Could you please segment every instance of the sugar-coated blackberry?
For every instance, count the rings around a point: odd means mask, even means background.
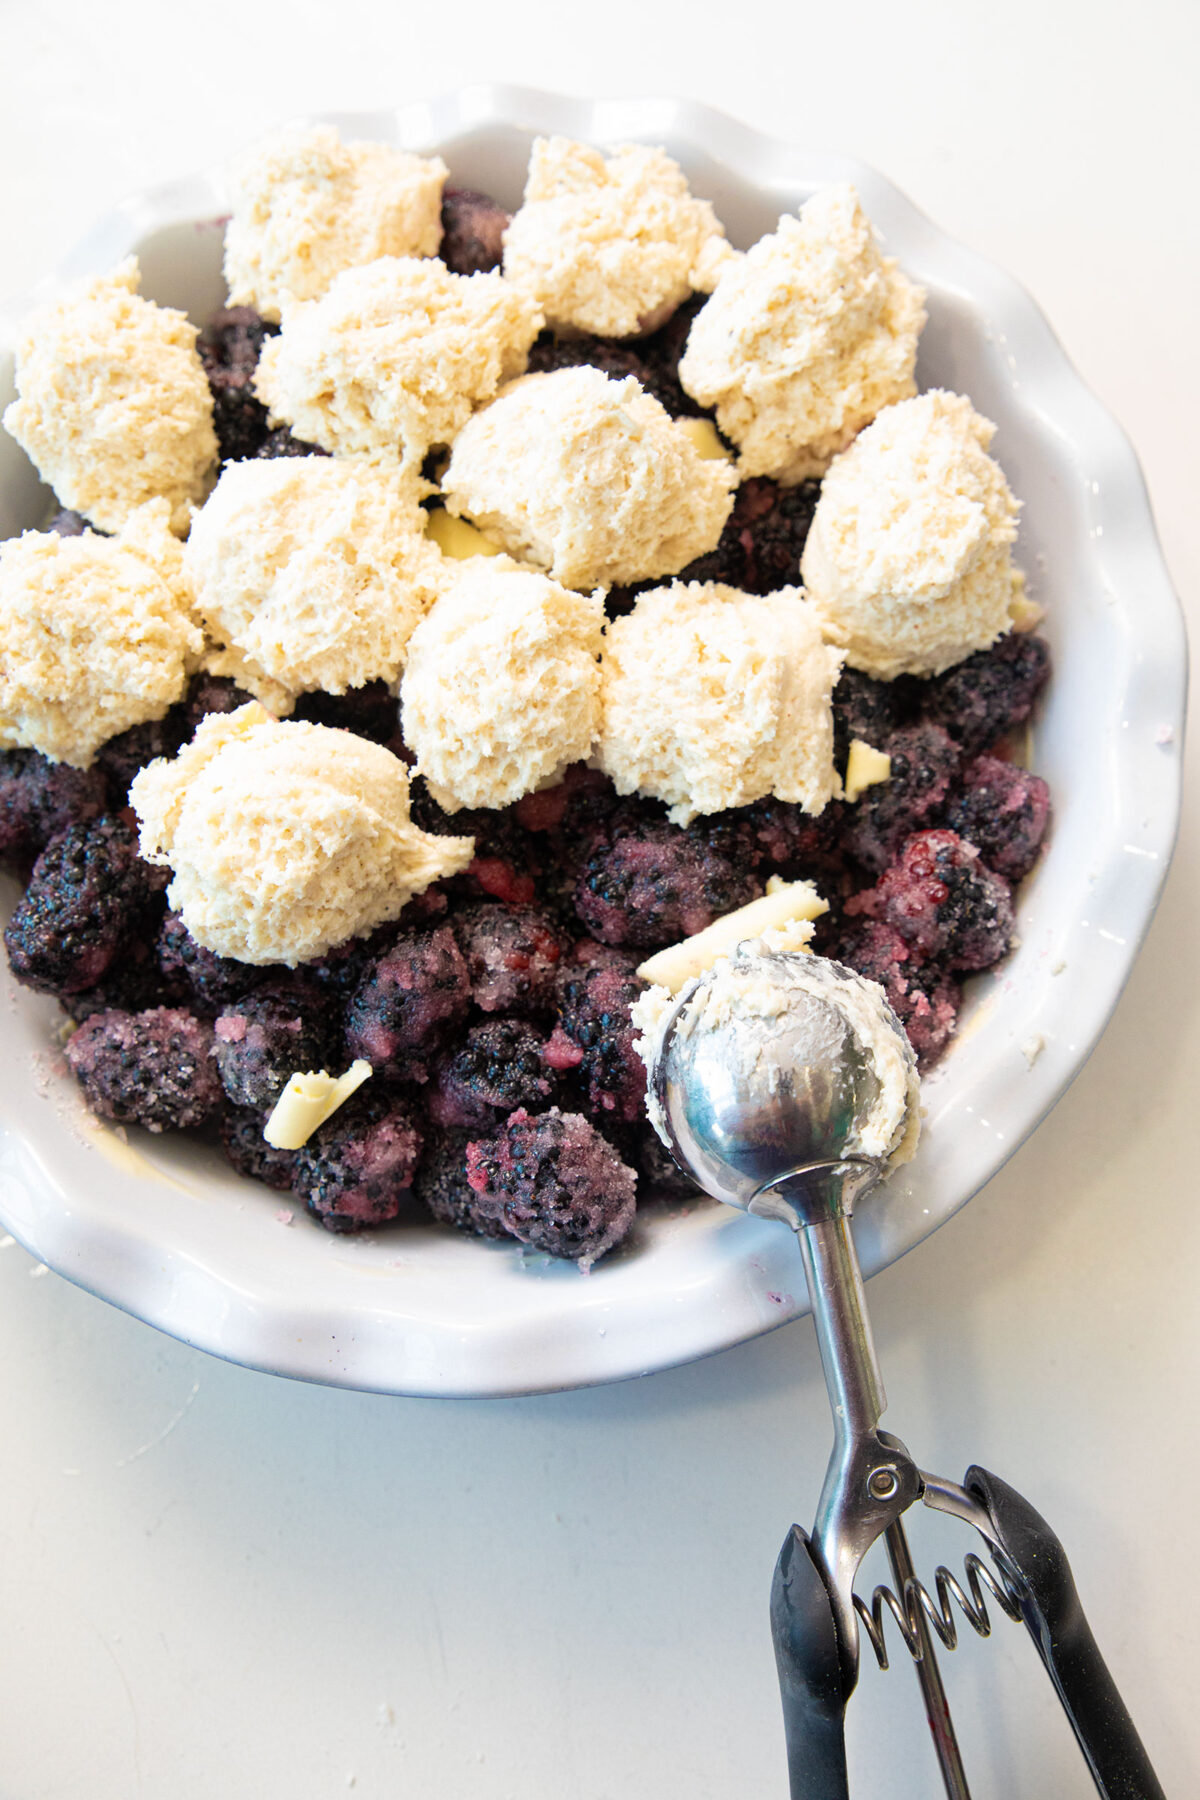
[[[942,727],[933,723],[919,723],[890,732],[880,748],[891,757],[890,779],[868,787],[848,813],[850,822],[844,839],[848,851],[867,868],[880,873],[906,837],[937,820],[945,809],[961,761],[958,747]]]
[[[412,819],[421,829],[435,835],[474,837],[476,855],[466,870],[450,879],[448,886],[455,894],[490,897],[511,905],[528,905],[534,898],[541,861],[531,834],[522,827],[515,807],[506,809],[464,808],[451,815],[444,812],[433,799],[423,778],[415,777],[410,784],[410,810]]]
[[[976,653],[925,684],[924,710],[927,717],[943,726],[957,740],[966,755],[973,756],[991,748],[998,740],[1029,719],[1035,701],[1050,674],[1050,648],[1042,637],[1026,633],[1008,633],[988,649]]]
[[[960,791],[945,814],[945,825],[975,845],[989,866],[1012,883],[1019,881],[1034,867],[1051,812],[1049,788],[1044,780],[1010,763],[982,755],[962,771]]]
[[[221,1143],[227,1158],[237,1172],[279,1191],[291,1190],[294,1181],[297,1151],[278,1149],[267,1143],[263,1135],[264,1120],[260,1112],[228,1106],[222,1117],[220,1127]]]
[[[808,481],[786,488],[763,476],[744,481],[737,490],[734,506],[715,548],[689,563],[676,578],[682,581],[721,582],[746,592],[764,596],[800,584],[799,564],[819,494],[819,482]]]
[[[230,713],[252,700],[253,696],[232,679],[201,672],[192,678],[184,698],[173,711],[178,719],[181,742],[189,742],[201,720],[212,713]]]
[[[1007,953],[1014,939],[1015,921],[1009,884],[986,865],[975,848],[952,831],[934,828],[908,837],[895,861],[888,865],[874,888],[866,890],[844,903],[847,916],[873,918],[891,926],[925,958],[935,959],[950,970],[973,971],[990,967]]]
[[[450,1031],[466,1017],[471,997],[468,970],[454,935],[447,925],[430,931],[401,933],[388,952],[369,965],[348,1003],[345,1018],[346,1044],[351,1057],[365,1057],[377,1069],[419,1080],[426,1078],[428,1061],[440,1049]]]
[[[196,943],[179,914],[168,911],[159,928],[155,948],[158,965],[165,980],[183,985],[190,997],[189,1005],[201,1016],[212,1017],[224,1007],[240,999],[268,977],[270,970],[221,956]]]
[[[215,1058],[222,1085],[232,1104],[265,1112],[272,1108],[293,1072],[329,1071],[340,1058],[340,1044],[333,1028],[330,1008],[321,992],[296,982],[287,986],[260,989],[225,1007],[215,1020]]]
[[[814,879],[822,892],[839,884],[844,868],[842,837],[846,809],[841,802],[831,801],[815,816],[796,804],[768,796],[734,813],[717,815],[718,819],[736,819],[748,840],[747,859],[754,866],[789,879]]]
[[[634,1047],[635,1032],[629,1010],[645,986],[636,974],[637,955],[583,939],[561,966],[557,983],[559,1028],[542,1053],[558,1069],[577,1069],[588,1112],[599,1119],[630,1123],[643,1117],[646,1087],[646,1069]]]
[[[737,867],[718,851],[671,823],[626,816],[613,827],[611,840],[597,848],[585,862],[575,888],[575,909],[590,934],[608,944],[658,948],[705,928],[715,918],[753,899],[761,890],[751,870]]]
[[[328,456],[329,452],[322,447],[297,438],[284,426],[267,431],[262,441],[254,454],[257,459],[270,459],[286,457]]]
[[[557,786],[523,796],[513,809],[519,823],[530,833],[547,833],[557,855],[565,854],[569,860],[591,849],[621,803],[611,780],[605,774],[581,762],[568,766]]]
[[[156,1008],[136,1013],[114,1010],[94,1014],[73,1033],[66,1046],[66,1058],[92,1112],[121,1124],[138,1124],[153,1132],[199,1126],[220,1110],[223,1098],[212,1056],[212,1028],[183,1009]]]
[[[507,1239],[510,1235],[501,1223],[479,1206],[479,1198],[467,1179],[466,1148],[472,1136],[469,1130],[435,1130],[427,1135],[419,1166],[413,1179],[413,1193],[437,1221],[473,1235],[494,1239]]]
[[[126,942],[142,932],[152,932],[169,871],[148,866],[139,858],[135,833],[120,819],[106,814],[95,821],[73,825],[50,841],[35,863],[30,881],[5,930],[4,939],[13,973],[22,984],[56,995],[75,993],[97,984],[107,973]]]
[[[49,840],[72,824],[89,822],[104,813],[106,802],[106,782],[102,771],[94,766],[84,771],[65,763],[53,763],[35,750],[19,749],[0,753],[0,858],[21,862],[37,854]]]
[[[399,731],[398,701],[384,680],[374,680],[340,695],[316,691],[299,696],[292,718],[314,723],[330,728],[343,729],[380,744],[387,744]]]
[[[917,949],[890,924],[870,918],[851,928],[836,945],[836,958],[880,985],[903,1027],[923,1069],[929,1067],[943,1051],[955,1029],[962,995],[960,986],[939,963],[926,962]]]
[[[256,456],[267,434],[268,410],[254,395],[252,380],[265,338],[278,332],[278,325],[270,325],[251,307],[230,307],[216,312],[201,332],[196,343],[213,398],[213,419],[222,463]]]
[[[453,928],[468,969],[473,1000],[485,1013],[515,1013],[526,1017],[547,1013],[553,1009],[555,974],[568,945],[565,936],[547,913],[534,907],[509,907],[491,901],[467,906],[454,919]]]
[[[622,342],[590,335],[558,339],[549,332],[543,332],[530,350],[528,372],[551,372],[584,366],[596,368],[611,380],[622,380],[632,376],[674,417],[686,409],[681,402],[681,391],[675,381],[648,366],[636,349]],[[686,410],[693,410],[688,402]]]
[[[493,271],[501,266],[503,252],[503,237],[512,217],[493,197],[479,191],[448,185],[444,188],[441,212],[442,237],[438,255],[449,271],[462,275]]]
[[[459,1048],[440,1062],[423,1097],[429,1116],[442,1128],[491,1129],[502,1117],[521,1107],[543,1110],[558,1098],[559,1073],[542,1059],[542,1036],[522,1020],[494,1018],[471,1028]]]
[[[913,678],[902,676],[890,682],[879,681],[854,668],[843,666],[832,696],[834,731],[834,759],[838,769],[844,771],[850,742],[857,739],[882,750],[893,732],[914,722],[920,701],[921,684]]]
[[[531,1247],[589,1266],[627,1235],[636,1213],[636,1174],[584,1117],[554,1109],[536,1116],[518,1110],[494,1136],[469,1141],[466,1151],[468,1182],[479,1198],[479,1212]]]
[[[129,786],[141,769],[157,758],[174,756],[184,740],[184,722],[178,709],[173,707],[162,718],[137,724],[109,739],[98,750],[95,763],[107,779],[109,804],[116,811],[128,805]]]
[[[349,1232],[386,1222],[399,1214],[421,1155],[422,1137],[408,1105],[387,1089],[374,1089],[370,1081],[315,1132],[310,1141],[297,1152],[292,1189],[329,1231]]]

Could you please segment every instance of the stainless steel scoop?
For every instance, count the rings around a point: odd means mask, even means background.
[[[753,1013],[703,1008],[711,973],[685,985],[668,1016],[649,1073],[650,1090],[676,1161],[713,1197],[750,1213],[788,1223],[799,1239],[834,1422],[834,1444],[810,1537],[794,1525],[777,1562],[771,1605],[793,1800],[846,1800],[844,1709],[857,1680],[861,1626],[885,1669],[884,1614],[890,1611],[915,1662],[946,1791],[955,1800],[970,1796],[932,1642],[935,1633],[950,1650],[957,1640],[951,1600],[982,1636],[990,1630],[985,1593],[1012,1618],[1023,1618],[1054,1682],[1101,1794],[1112,1800],[1161,1800],[1161,1788],[1087,1627],[1061,1545],[1032,1507],[993,1475],[973,1466],[960,1485],[920,1471],[899,1439],[878,1427],[885,1402],[849,1220],[854,1202],[885,1175],[885,1163],[853,1153],[880,1087],[871,1056],[849,1021],[831,1001],[791,984],[791,956],[758,957],[758,973],[778,982],[778,1006]],[[966,1558],[967,1592],[947,1568],[936,1570],[936,1597],[917,1580],[900,1515],[917,1500],[975,1526],[995,1561],[995,1571],[973,1553]],[[868,1606],[853,1590],[862,1558],[882,1535],[896,1588],[877,1587]]]

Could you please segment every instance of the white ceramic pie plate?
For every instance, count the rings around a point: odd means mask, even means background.
[[[918,380],[963,391],[1000,426],[994,448],[1024,509],[1019,552],[1055,651],[1055,675],[1036,735],[1035,766],[1051,784],[1057,816],[1047,856],[1020,894],[1020,946],[997,974],[975,982],[957,1043],[926,1086],[927,1124],[916,1162],[862,1206],[855,1233],[868,1275],[908,1251],[968,1200],[1033,1129],[1082,1066],[1112,1011],[1160,893],[1177,825],[1185,672],[1183,623],[1162,560],[1138,464],[1120,429],[1078,379],[1033,301],[1008,277],[942,234],[878,173],[848,158],[781,144],[706,108],[676,101],[584,102],[499,86],[473,89],[390,113],[330,117],[344,133],[442,153],[455,181],[518,202],[531,136],[556,131],[602,144],[635,139],[666,145],[744,248],[824,182],[852,179],[891,251],[929,293]],[[5,1027],[0,1045],[0,1220],[32,1253],[80,1285],[183,1340],[246,1365],[290,1376],[378,1391],[443,1396],[527,1393],[612,1380],[677,1364],[756,1335],[808,1309],[791,1234],[707,1203],[640,1223],[635,1245],[583,1276],[572,1266],[418,1225],[357,1239],[330,1237],[265,1189],[234,1177],[217,1153],[132,1133],[128,1145],[88,1117],[55,1049],[56,1007],[16,987],[4,970]],[[222,176],[211,173],[135,195],[101,222],[54,278],[0,323],[8,325],[58,285],[138,252],[145,293],[202,319],[223,301],[220,216],[228,209]],[[0,432],[0,536],[42,520],[48,496],[14,442]],[[11,354],[0,359],[0,406],[11,396]]]

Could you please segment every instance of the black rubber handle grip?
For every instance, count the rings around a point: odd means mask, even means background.
[[[845,1708],[853,1683],[847,1683],[840,1662],[835,1624],[829,1594],[812,1558],[807,1535],[797,1526],[793,1526],[779,1554],[771,1590],[771,1622],[783,1708],[791,1800],[849,1800],[844,1728]]]
[[[965,1476],[964,1487],[985,1505],[992,1519],[995,1538],[1023,1584],[1022,1605],[1024,1619],[1069,1718],[1100,1794],[1107,1800],[1165,1800],[1164,1793],[1122,1699],[1099,1652],[1081,1606],[1070,1567],[1061,1543],[1035,1509],[1001,1479],[973,1465]]]

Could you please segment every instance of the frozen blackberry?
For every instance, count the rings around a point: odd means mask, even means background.
[[[330,453],[321,447],[295,437],[285,426],[267,431],[254,455],[259,459],[270,459],[284,457],[326,456]]]
[[[319,691],[300,695],[292,716],[297,720],[315,723],[329,728],[342,729],[380,744],[386,744],[397,735],[399,728],[398,701],[385,681],[376,679],[339,696]]]
[[[462,1046],[440,1064],[423,1098],[431,1118],[441,1127],[490,1130],[501,1118],[521,1107],[543,1110],[557,1098],[558,1074],[542,1058],[542,1036],[523,1021],[516,1019],[492,1019],[470,1029]]]
[[[610,779],[600,771],[579,763],[569,766],[557,786],[524,796],[513,809],[520,824],[532,833],[548,833],[551,841],[570,857],[591,849],[619,806],[620,800]]]
[[[486,1013],[513,1013],[536,1016],[553,1010],[555,974],[568,942],[548,914],[532,907],[507,907],[496,902],[472,905],[455,916],[453,928],[468,969],[473,1001]]]
[[[23,749],[0,753],[0,858],[22,862],[36,855],[51,838],[71,825],[96,819],[106,808],[106,783],[102,771],[95,767],[84,771],[64,763],[53,763],[36,751]]]
[[[157,758],[174,756],[184,740],[184,721],[178,709],[172,708],[161,719],[140,723],[109,739],[99,748],[95,764],[107,779],[109,804],[115,811],[127,806],[130,784],[142,768]]]
[[[95,1014],[80,1025],[68,1041],[65,1054],[90,1109],[100,1117],[122,1124],[136,1124],[156,1133],[202,1125],[219,1111],[223,1098],[212,1056],[212,1028],[183,1009],[156,1008],[136,1013],[112,1010]]]
[[[384,1088],[373,1091],[369,1081],[297,1152],[292,1189],[329,1231],[349,1232],[386,1222],[399,1213],[416,1170],[422,1147],[422,1137],[406,1104]]]
[[[678,379],[678,365],[684,351],[692,323],[709,296],[697,294],[690,297],[654,332],[636,341],[637,352],[647,372],[648,380],[644,383],[672,416],[711,416],[684,391]]]
[[[613,829],[612,839],[594,851],[584,864],[575,888],[575,911],[591,934],[606,944],[658,948],[702,930],[717,917],[753,899],[762,890],[751,871],[740,868],[715,849],[671,823],[624,818]]]
[[[302,965],[304,975],[317,983],[333,997],[348,998],[361,983],[370,965],[390,951],[402,931],[431,922],[438,910],[444,913],[446,909],[445,895],[432,888],[404,908],[401,922],[385,924],[363,937],[352,938],[328,951],[322,958],[309,961]]]
[[[984,755],[968,765],[961,776],[961,791],[945,814],[945,825],[976,846],[987,865],[1011,882],[1019,882],[1033,867],[1048,824],[1050,808],[1050,792],[1045,781],[1015,765]]]
[[[492,196],[474,190],[447,185],[444,189],[441,213],[442,237],[438,255],[449,271],[462,275],[493,271],[501,266],[503,252],[503,237],[512,217]]]
[[[987,650],[977,652],[925,684],[924,710],[927,717],[942,726],[956,739],[965,754],[971,757],[991,748],[998,740],[1026,721],[1051,669],[1049,647],[1042,637],[1025,633],[1008,633]]]
[[[559,339],[545,331],[530,350],[528,372],[551,372],[583,366],[595,367],[612,380],[622,380],[632,376],[675,417],[683,410],[678,383],[650,368],[635,349],[609,339],[588,335]]]
[[[268,409],[256,398],[251,381],[266,337],[277,333],[280,327],[267,324],[251,307],[235,307],[219,310],[202,330],[196,343],[213,398],[213,419],[222,463],[256,456],[268,432]]]
[[[369,965],[347,1005],[345,1020],[346,1044],[351,1057],[365,1057],[375,1068],[419,1080],[426,1079],[428,1060],[442,1047],[448,1033],[465,1018],[471,1001],[468,970],[452,931],[445,925],[431,931],[402,933],[385,954]]]
[[[165,974],[158,963],[153,939],[138,935],[122,943],[119,953],[99,982],[79,992],[58,995],[59,1003],[71,1019],[81,1022],[96,1013],[112,1010],[136,1013],[158,1007],[184,1007],[199,1014],[201,1010],[193,1005],[191,993],[185,981],[178,977]]]
[[[449,816],[434,801],[423,778],[416,777],[410,784],[410,816],[420,828],[435,835],[472,836],[475,840],[475,858],[463,873],[452,878],[448,884],[451,891],[466,896],[487,896],[514,906],[527,905],[535,898],[535,878],[542,865],[531,835],[522,826],[515,808],[501,810],[464,808]]]
[[[174,710],[178,718],[181,734],[181,742],[189,742],[201,720],[212,713],[229,713],[250,701],[254,697],[230,678],[201,673],[193,677],[183,701]]]
[[[841,839],[847,809],[839,802],[829,802],[818,816],[807,812],[798,805],[769,796],[733,813],[716,815],[717,820],[736,820],[748,844],[744,854],[748,864],[791,879],[812,878],[823,889],[837,885],[844,869]]]
[[[848,916],[871,918],[889,925],[921,954],[954,971],[985,970],[1001,959],[1013,944],[1015,921],[1009,884],[985,865],[976,849],[952,831],[934,828],[907,838],[897,859],[886,868],[876,886],[847,900],[844,910]]]
[[[960,986],[939,964],[926,962],[917,951],[894,927],[881,921],[868,920],[849,931],[837,944],[835,956],[860,974],[879,984],[904,1028],[922,1069],[928,1068],[943,1051],[955,1029],[962,996]]]
[[[865,867],[877,873],[887,865],[905,838],[942,817],[961,761],[958,747],[940,725],[921,723],[894,730],[879,747],[892,759],[889,780],[868,787],[848,813],[849,824],[843,837],[847,850]]]
[[[687,565],[676,578],[682,581],[721,582],[746,592],[766,596],[785,586],[799,586],[799,563],[819,494],[819,483],[810,480],[786,489],[767,478],[759,477],[741,483],[730,516],[714,549]]]
[[[635,1215],[636,1174],[584,1117],[553,1109],[537,1116],[518,1110],[495,1136],[469,1141],[466,1151],[468,1182],[478,1196],[478,1214],[499,1224],[525,1244],[588,1267],[627,1235]]]
[[[599,1119],[630,1123],[644,1115],[646,1069],[634,1047],[635,1030],[629,1012],[644,987],[636,973],[637,955],[584,940],[561,968],[558,979],[559,1029],[542,1053],[549,1062],[561,1069],[576,1068],[583,1088],[587,1110]]]
[[[272,1108],[293,1073],[329,1070],[340,1058],[340,1046],[323,995],[297,983],[293,986],[259,990],[224,1008],[215,1020],[215,1059],[222,1084],[232,1104],[265,1112]]]
[[[160,926],[155,947],[158,964],[166,980],[182,984],[191,997],[190,1004],[201,1016],[212,1017],[224,1007],[244,996],[267,977],[269,970],[223,957],[199,945],[191,936],[180,915],[168,911]]]
[[[280,1191],[291,1190],[294,1181],[297,1152],[290,1150],[280,1150],[268,1144],[263,1135],[263,1118],[260,1112],[227,1107],[221,1121],[221,1141],[226,1157],[238,1173]]]
[[[859,670],[844,665],[832,695],[834,731],[834,759],[838,768],[844,772],[850,741],[857,739],[881,750],[893,733],[913,722],[918,708],[920,684],[913,678],[901,677],[889,682],[875,680]]]
[[[467,1179],[466,1148],[472,1134],[469,1130],[433,1131],[427,1138],[419,1166],[413,1180],[413,1192],[438,1222],[475,1235],[493,1239],[507,1239],[509,1235],[504,1226],[480,1208],[478,1198]]]
[[[50,841],[37,859],[28,885],[3,935],[15,979],[40,991],[58,995],[75,993],[95,985],[107,974],[124,946],[141,933],[152,933],[169,871],[150,867],[138,857],[136,836],[122,820],[108,814],[95,821],[73,825]]]

